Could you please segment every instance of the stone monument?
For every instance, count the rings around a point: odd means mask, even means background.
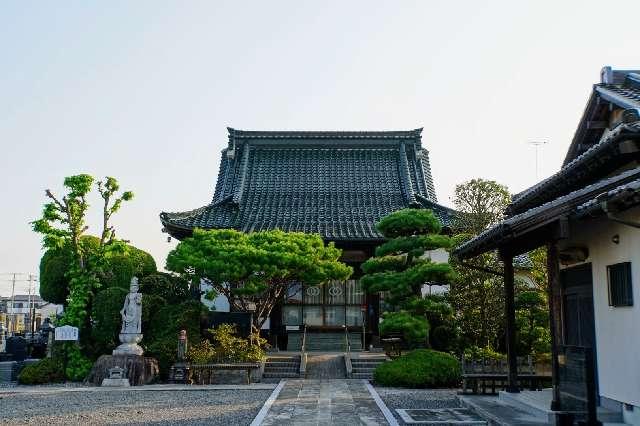
[[[130,284],[130,291],[126,297],[121,311],[122,325],[119,337],[121,344],[109,355],[102,355],[95,363],[85,382],[98,386],[135,386],[149,384],[156,380],[159,372],[157,359],[143,356],[144,350],[139,345],[143,338],[141,321],[143,297],[139,291],[138,278],[132,277]]]
[[[119,337],[121,344],[113,351],[113,355],[142,355],[145,351],[137,344],[142,340],[143,336],[141,329],[142,301],[142,294],[138,292],[139,287],[137,277],[132,277],[130,285],[130,291],[125,299],[123,308],[120,312],[122,319],[122,325]]]

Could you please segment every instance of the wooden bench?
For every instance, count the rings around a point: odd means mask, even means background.
[[[463,382],[462,393],[472,393],[477,394],[479,393],[486,394],[489,389],[491,394],[497,394],[496,390],[505,390],[508,379],[508,365],[506,360],[484,359],[479,360],[475,359],[468,359],[463,356],[461,364],[462,368],[462,378]],[[537,373],[535,364],[530,356],[526,357],[518,357],[518,373],[517,378],[520,389],[541,390],[544,383],[550,381],[552,375],[544,373],[542,374]]]

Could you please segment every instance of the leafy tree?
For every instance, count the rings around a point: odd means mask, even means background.
[[[456,228],[464,232],[472,235],[476,235],[480,233],[490,226],[500,221],[503,217],[504,211],[510,202],[511,197],[507,187],[491,180],[477,179],[472,180],[456,186],[454,198],[454,204],[458,214],[456,216],[457,221]]]
[[[457,322],[462,334],[463,346],[484,348],[489,351],[503,347],[504,327],[504,283],[502,277],[488,272],[488,270],[499,272],[504,268],[495,251],[475,257],[470,263],[485,270],[475,269],[453,262],[458,277],[450,288],[449,299],[455,309]],[[518,330],[517,339],[518,350],[522,355],[547,351],[549,343],[548,318],[548,310],[545,291],[547,279],[546,272],[546,252],[542,247],[527,254],[533,266],[529,271],[533,283],[532,287],[519,283],[516,296],[516,321]],[[457,227],[460,234],[454,238],[456,246],[473,237],[501,220],[504,211],[510,202],[508,189],[494,181],[475,179],[456,187],[454,203],[459,213]]]
[[[502,265],[496,253],[485,253],[473,259],[472,263],[486,271],[466,267],[452,259],[456,274],[456,280],[451,284],[448,297],[455,311],[456,322],[461,333],[463,347],[471,346],[497,348],[501,343],[504,326],[504,290],[502,277],[490,273],[486,270],[502,271]],[[510,202],[510,196],[507,187],[490,180],[475,179],[456,186],[454,204],[458,213],[455,227],[458,234],[454,239],[454,247],[478,234],[502,219],[504,211]]]
[[[180,303],[188,300],[191,296],[189,286],[189,282],[182,277],[162,272],[156,272],[144,277],[140,282],[140,292],[146,295],[153,295],[158,296],[171,303]]]
[[[548,285],[546,263],[546,247],[540,247],[527,254],[532,266],[528,271],[532,283],[521,283],[516,289],[516,297],[515,302],[517,330],[518,328],[517,340],[518,352],[522,355],[550,353],[551,347],[551,342],[549,324],[549,313],[547,289]]]
[[[517,340],[518,352],[522,355],[527,355],[537,353],[546,353],[550,351],[550,338],[548,308],[546,294],[536,289],[523,288],[517,293],[515,301],[517,331],[518,329]]]
[[[415,343],[420,340],[424,341],[428,335],[429,324],[426,318],[429,312],[443,308],[434,300],[422,298],[422,286],[429,283],[446,284],[452,279],[452,270],[448,263],[433,262],[428,255],[429,251],[450,247],[450,239],[444,235],[440,235],[441,225],[431,210],[405,209],[390,214],[382,219],[375,227],[389,240],[376,248],[375,256],[364,262],[361,267],[365,274],[361,279],[362,287],[369,293],[384,292],[385,301],[391,305],[391,311],[384,314],[380,333],[401,332],[407,341]]]
[[[260,329],[274,306],[285,293],[291,282],[303,282],[311,285],[332,280],[345,280],[353,273],[351,268],[338,261],[341,251],[331,243],[326,246],[319,235],[314,235],[276,230],[257,232],[248,234],[233,230],[202,230],[196,229],[191,237],[184,240],[167,256],[167,269],[189,277],[195,284],[205,279],[216,292],[227,297],[233,309],[246,312],[251,307],[255,306],[253,325],[255,329]]]
[[[103,202],[102,213],[103,225],[97,250],[89,250],[83,239],[88,228],[86,224],[86,215],[89,205],[87,198],[94,184],[94,178],[86,173],[65,178],[64,183],[66,194],[61,197],[55,195],[49,190],[44,191],[49,201],[44,205],[42,217],[32,223],[33,231],[42,234],[44,248],[51,250],[69,250],[71,261],[65,276],[68,280],[68,294],[64,313],[61,324],[77,326],[83,331],[81,335],[86,342],[90,321],[89,314],[94,293],[100,285],[99,275],[105,270],[108,253],[122,250],[122,244],[115,239],[115,228],[109,224],[110,217],[118,211],[124,201],[133,199],[133,193],[126,191],[119,194],[119,186],[115,178],[109,177],[95,184]],[[72,345],[66,375],[74,379],[81,379],[89,370],[91,363],[76,345]]]

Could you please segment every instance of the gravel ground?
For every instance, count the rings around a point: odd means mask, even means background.
[[[400,424],[405,424],[396,411],[396,409],[409,409],[450,408],[462,407],[457,398],[457,389],[410,389],[398,388],[376,387],[376,390],[379,394],[381,398],[392,412]]]
[[[269,390],[210,390],[188,391],[122,391],[115,392],[57,392],[33,394],[0,394],[0,424],[6,425],[27,424],[65,425],[76,424],[90,425],[103,424],[129,425],[134,424],[175,425],[249,425],[272,391]]]

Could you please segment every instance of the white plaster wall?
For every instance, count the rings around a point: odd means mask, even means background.
[[[635,412],[640,409],[640,230],[601,218],[593,220],[581,222],[572,226],[569,240],[561,242],[560,248],[575,246],[586,246],[589,250],[589,257],[584,263],[592,263],[594,308],[595,320],[599,389],[600,395],[621,402],[636,405]],[[607,265],[628,261],[632,263],[633,307],[609,307],[608,298]],[[621,217],[640,222],[640,209],[636,208],[627,212]],[[613,235],[619,235],[619,244],[612,243]]]

